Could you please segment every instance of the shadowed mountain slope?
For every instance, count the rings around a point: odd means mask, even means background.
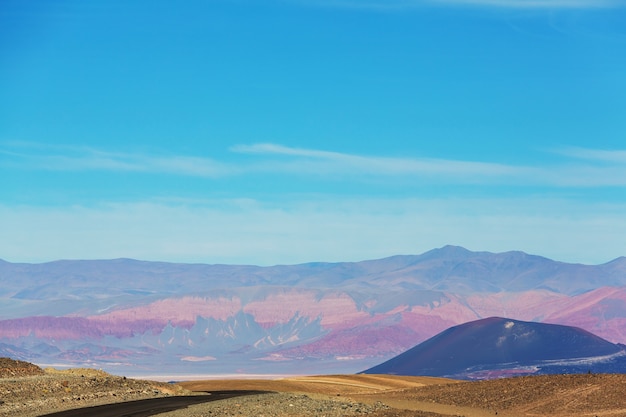
[[[468,377],[478,372],[483,374],[487,371],[504,370],[515,373],[542,373],[540,369],[545,368],[543,373],[554,373],[547,370],[553,366],[570,367],[570,371],[593,370],[596,363],[606,363],[626,355],[625,346],[611,343],[584,330],[574,327],[521,321],[496,317],[492,317],[452,327],[397,356],[363,372],[369,374],[383,374]]]

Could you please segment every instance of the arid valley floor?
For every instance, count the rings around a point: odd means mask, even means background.
[[[438,378],[377,375],[337,375],[294,377],[269,380],[260,379],[188,381],[174,384],[128,379],[91,370],[56,371],[51,369],[43,371],[36,367],[15,369],[15,363],[6,362],[0,374],[0,416],[34,417],[76,408],[141,399],[196,395],[200,392],[209,392],[216,398],[228,397],[221,392],[248,391],[246,395],[186,406],[177,410],[172,408],[158,415],[168,417],[249,416],[283,417],[290,416],[352,416],[367,415],[375,417],[406,416],[438,417],[450,416],[482,417],[495,415],[509,417],[554,416],[626,416],[626,375],[591,374],[520,377],[487,381],[463,382]]]
[[[626,375],[566,375],[523,377],[474,382],[460,382],[436,378],[404,377],[381,375],[341,375],[337,376],[321,376],[268,381],[216,381],[188,382],[180,385],[191,390],[235,389],[260,389],[281,392],[302,392],[314,398],[328,397],[368,404],[382,403],[390,408],[372,411],[375,416],[456,416],[479,417],[496,415],[513,417],[532,416],[626,416]],[[297,415],[287,413],[278,415]]]

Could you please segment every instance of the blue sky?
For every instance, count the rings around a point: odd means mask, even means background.
[[[95,0],[34,1],[4,0],[0,12],[0,258],[15,262],[126,257],[183,262],[270,264],[316,261],[352,261],[421,252],[450,243],[487,251],[521,250],[569,262],[602,263],[626,254],[626,2],[622,0],[272,0],[107,1]]]

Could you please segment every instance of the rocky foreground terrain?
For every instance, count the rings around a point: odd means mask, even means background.
[[[184,394],[189,392],[178,386],[159,382],[135,380],[112,375],[93,369],[72,369],[68,370],[42,369],[29,363],[0,357],[0,417],[11,416],[32,417],[63,410],[88,406],[141,399]]]
[[[81,368],[68,370],[42,369],[30,363],[0,357],[0,417],[10,416],[33,417],[61,411],[97,405],[176,395],[195,395],[192,391],[184,388],[179,385],[114,376],[98,370]],[[159,415],[166,416],[202,417],[209,416],[324,416],[329,417],[371,415],[375,415],[380,411],[387,411],[389,407],[379,402],[368,404],[351,400],[347,398],[334,398],[314,394],[275,392],[240,397],[203,404]],[[206,388],[213,391],[229,388],[227,383],[220,383],[216,386]],[[263,384],[254,386],[255,390],[263,391]],[[237,389],[238,381],[234,381],[235,386],[231,389]]]
[[[129,379],[90,369],[57,370],[40,368],[29,363],[0,358],[0,417],[10,416],[33,417],[59,411],[104,404],[177,395],[194,395],[194,391],[220,392],[237,390],[256,391],[260,393],[193,405],[186,408],[159,414],[160,417],[199,417],[234,416],[279,417],[313,416],[320,417],[358,416],[381,417],[444,417],[457,416],[474,417],[589,416],[626,417],[626,375],[615,374],[554,375],[510,378],[476,382],[462,382],[438,378],[377,375],[333,375],[265,380],[219,380],[183,382],[176,385],[158,382]]]

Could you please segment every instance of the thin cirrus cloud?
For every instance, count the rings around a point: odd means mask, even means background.
[[[542,9],[559,8],[585,9],[592,8],[605,8],[624,7],[626,4],[623,0],[430,0],[429,3],[434,4],[443,4],[477,6],[484,6],[504,8],[516,8],[527,9],[538,8]]]
[[[155,156],[133,153],[112,152],[86,147],[51,145],[32,143],[18,143],[0,148],[0,155],[4,156],[4,161],[0,160],[1,164],[8,167],[25,169],[59,171],[110,171],[183,175],[215,178],[233,174],[235,167],[208,158],[176,155]]]
[[[444,182],[458,184],[503,185],[563,187],[626,187],[626,166],[625,151],[610,151],[570,148],[563,149],[556,152],[565,160],[557,160],[541,165],[511,165],[496,163],[432,158],[411,158],[364,156],[335,152],[288,147],[275,144],[255,144],[253,145],[239,145],[231,148],[233,152],[238,152],[286,158],[286,160],[274,159],[272,169],[312,175],[340,175],[369,177],[374,176],[388,176],[430,179],[435,182]]]
[[[333,7],[361,9],[386,10],[397,10],[410,9],[428,6],[457,6],[520,9],[586,9],[609,8],[620,8],[626,6],[626,1],[622,0],[338,0],[292,0],[301,4],[305,4],[310,6]]]
[[[314,149],[299,148],[270,143],[232,146],[229,151],[239,154],[247,154],[255,157],[225,162],[206,157],[169,154],[153,155],[104,151],[87,147],[81,147],[40,145],[30,143],[26,145],[0,146],[0,166],[11,169],[63,171],[94,171],[127,172],[200,177],[217,180],[234,176],[266,174],[281,175],[287,174],[320,179],[329,178],[349,181],[394,178],[422,179],[436,183],[488,185],[544,186],[553,187],[626,187],[626,151],[577,148],[564,148],[550,152],[560,157],[541,165],[517,165],[489,162],[435,158],[369,156]]]
[[[400,253],[418,253],[453,242],[469,248],[497,251],[516,249],[531,251],[556,259],[577,262],[604,262],[624,254],[625,203],[597,204],[591,201],[572,201],[538,196],[477,198],[414,198],[407,199],[353,198],[342,196],[338,198],[303,200],[277,204],[257,201],[248,202],[207,200],[196,204],[173,204],[163,201],[116,203],[88,206],[55,207],[13,206],[0,204],[0,228],[9,239],[0,239],[0,251],[6,259],[23,262],[39,262],[63,258],[86,259],[129,257],[143,259],[195,262],[275,265],[281,263],[292,263],[373,259]]]
[[[306,175],[318,177],[331,176],[335,179],[341,176],[352,179],[356,177],[391,176],[423,177],[434,176],[439,180],[445,179],[465,182],[470,181],[519,177],[530,174],[531,169],[494,163],[430,158],[409,158],[366,156],[321,150],[297,148],[274,144],[237,145],[230,148],[232,152],[258,155],[257,160],[225,163],[210,158],[176,155],[151,156],[143,154],[112,152],[86,147],[29,144],[17,146],[18,151],[0,147],[0,154],[5,156],[0,164],[14,168],[37,170],[66,171],[108,171],[164,174],[216,178],[257,173]]]
[[[265,155],[273,155],[296,158],[298,163],[274,161],[276,169],[298,170],[302,173],[351,174],[390,176],[440,175],[447,176],[498,177],[498,178],[516,176],[530,169],[502,164],[468,161],[428,158],[409,158],[366,156],[321,150],[297,148],[268,143],[263,144],[239,145],[230,148],[235,152]],[[320,169],[325,167],[325,171]]]
[[[595,161],[605,163],[622,164],[626,165],[626,150],[602,150],[585,148],[575,147],[568,147],[553,151],[556,153],[564,156],[582,160]]]

